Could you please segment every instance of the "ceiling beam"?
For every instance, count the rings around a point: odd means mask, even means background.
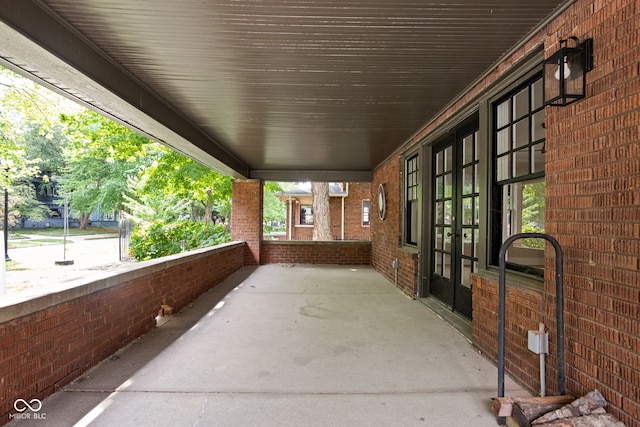
[[[372,182],[372,171],[315,171],[293,170],[252,170],[250,173],[250,178],[255,179],[259,179],[267,181],[290,182]]]
[[[249,167],[144,85],[83,37],[72,30],[35,0],[0,0],[0,61],[18,73],[44,84],[48,87],[134,130],[152,138],[220,172],[237,177],[249,177]],[[75,80],[74,91],[58,83]]]

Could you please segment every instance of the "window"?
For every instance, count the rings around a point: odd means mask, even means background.
[[[303,225],[313,225],[314,223],[312,205],[301,205],[300,208],[300,224]]]
[[[362,205],[362,226],[370,226],[370,200],[363,200]]]
[[[494,126],[493,130],[494,146],[493,214],[492,221],[493,236],[492,247],[492,263],[497,266],[500,246],[511,235],[526,232],[544,232],[544,212],[545,206],[544,189],[545,151],[544,110],[543,103],[542,78],[538,75],[494,104]],[[512,269],[541,276],[544,264],[544,239],[523,239],[513,243],[507,253],[507,266]]]
[[[419,158],[417,153],[406,159],[405,170],[406,179],[405,184],[405,198],[406,202],[405,213],[405,243],[411,245],[418,246],[419,218],[419,182],[418,178],[419,166],[418,162]]]

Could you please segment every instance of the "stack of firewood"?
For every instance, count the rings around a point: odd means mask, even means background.
[[[576,400],[573,396],[535,397],[529,398],[498,398],[494,401],[493,410],[500,417],[505,417],[508,426],[519,427],[625,427],[625,425],[614,416],[606,412],[605,408],[607,404],[606,400],[597,389]]]

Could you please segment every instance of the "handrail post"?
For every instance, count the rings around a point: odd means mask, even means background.
[[[556,263],[555,267],[556,273],[556,312],[557,334],[557,357],[558,391],[559,395],[566,394],[565,376],[564,357],[564,309],[563,286],[563,256],[562,249],[556,239],[547,234],[539,233],[521,233],[508,237],[502,245],[499,252],[499,290],[498,337],[498,397],[504,397],[504,364],[505,342],[506,276],[506,252],[510,245],[516,240],[526,238],[543,238],[549,242],[554,246]]]

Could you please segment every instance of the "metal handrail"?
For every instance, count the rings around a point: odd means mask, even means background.
[[[556,312],[557,334],[557,357],[558,389],[559,396],[566,394],[564,352],[564,309],[563,286],[563,254],[562,249],[556,239],[547,234],[541,233],[520,233],[509,237],[501,246],[499,254],[499,308],[498,331],[498,397],[504,397],[504,369],[505,335],[506,265],[506,252],[510,245],[516,240],[526,238],[541,238],[546,240],[554,246],[556,257]]]

